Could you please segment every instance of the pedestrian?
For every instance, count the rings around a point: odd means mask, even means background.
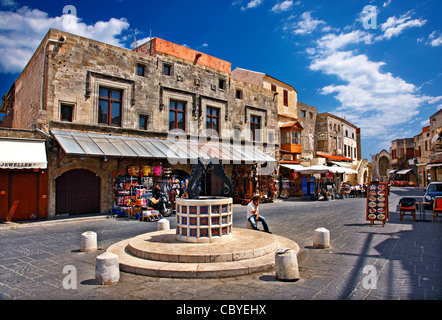
[[[248,204],[247,209],[247,218],[254,230],[259,230],[257,224],[259,220],[261,222],[265,232],[270,233],[266,220],[263,216],[259,215],[259,200],[260,200],[259,196],[255,196],[251,199],[253,200]]]

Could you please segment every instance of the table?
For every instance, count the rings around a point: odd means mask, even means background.
[[[425,218],[425,205],[431,205],[431,202],[420,201],[416,201],[415,204],[415,205],[419,205],[420,209],[420,214],[421,220],[419,220],[423,222],[428,221]],[[423,207],[423,211],[422,209]]]

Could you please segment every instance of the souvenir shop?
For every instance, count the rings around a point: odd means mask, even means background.
[[[187,197],[188,193],[187,186],[188,186],[189,176],[185,171],[179,170],[173,170],[171,166],[153,165],[146,165],[142,166],[129,166],[125,169],[113,171],[114,203],[114,207],[113,212],[122,216],[140,218],[147,218],[149,221],[158,220],[158,213],[150,207],[148,199],[153,198],[153,189],[157,184],[160,188],[162,193],[166,195],[173,211],[175,208],[176,198],[181,197]]]
[[[299,197],[303,195],[302,184],[302,177],[307,175],[303,175],[291,169],[280,166],[280,175],[279,179],[280,183],[280,189],[279,198],[286,199],[290,197]]]
[[[278,187],[277,180],[274,179],[273,175],[260,175],[258,166],[256,163],[252,165],[247,165],[243,164],[239,165],[233,165],[233,169],[231,179],[234,186],[233,201],[236,204],[241,204],[245,205],[250,202],[254,195],[260,195],[261,203],[271,202],[275,199],[278,192]]]

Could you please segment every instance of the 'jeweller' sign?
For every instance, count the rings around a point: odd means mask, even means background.
[[[24,162],[0,162],[0,169],[32,169],[36,167],[36,163]]]

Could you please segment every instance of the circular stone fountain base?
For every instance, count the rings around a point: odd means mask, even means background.
[[[117,243],[111,246],[107,251],[114,253],[119,256],[120,270],[131,273],[157,277],[182,278],[207,278],[230,277],[267,271],[274,269],[276,249],[284,247],[292,249],[299,255],[300,250],[297,243],[282,237],[254,230],[240,229],[232,229],[233,238],[228,242],[210,243],[187,243],[176,240],[176,230],[165,230],[143,234]]]

